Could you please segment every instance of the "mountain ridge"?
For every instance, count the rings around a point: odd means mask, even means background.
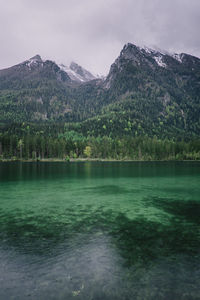
[[[90,132],[95,135],[113,134],[128,135],[145,135],[163,137],[200,135],[200,102],[199,98],[200,92],[200,58],[187,54],[171,54],[146,47],[140,47],[128,42],[123,48],[117,58],[111,66],[108,74],[105,79],[98,78],[74,62],[69,67],[58,65],[54,62],[48,60],[44,61],[37,55],[18,65],[0,71],[0,122],[34,122],[38,121],[61,122],[79,122],[81,130],[86,134]],[[67,71],[76,72],[77,80],[73,80]]]
[[[14,68],[20,68],[24,66],[26,66],[30,70],[39,67],[43,67],[46,62],[51,62],[58,66],[60,70],[65,72],[69,76],[71,80],[79,82],[85,82],[99,78],[81,66],[74,62],[71,62],[69,66],[67,66],[63,64],[58,64],[54,61],[47,59],[48,60],[43,60],[39,54],[36,54],[36,55],[22,62],[10,67],[6,68],[0,70],[0,72],[5,72],[13,69]]]

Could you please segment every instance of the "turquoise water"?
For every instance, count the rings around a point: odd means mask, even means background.
[[[175,300],[184,299],[200,299],[200,169],[200,163],[196,162],[115,162],[117,163],[87,162],[83,163],[0,163],[0,299],[94,299],[157,299]]]

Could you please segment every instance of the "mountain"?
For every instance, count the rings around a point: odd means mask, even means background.
[[[58,80],[65,81],[71,81],[69,80],[80,82],[85,82],[97,79],[97,76],[95,76],[91,73],[85,69],[74,62],[71,63],[69,67],[68,67],[63,64],[59,65],[52,61],[48,60],[42,60],[39,54],[17,65],[4,70],[0,70],[0,79],[1,77],[0,85],[1,89],[4,88],[4,79],[7,84],[14,80],[19,81],[23,79],[27,80],[30,79],[32,80],[34,76],[41,75],[41,79],[51,76]]]
[[[66,72],[71,79],[72,80],[79,82],[87,82],[98,78],[91,73],[79,65],[74,62],[72,62],[69,67],[66,66],[62,64],[59,65],[60,69]]]
[[[38,55],[18,65],[0,71],[0,123],[41,122],[70,122],[70,128],[79,130],[85,135],[106,135],[115,136],[119,135],[146,136],[156,136],[160,138],[168,138],[195,137],[200,135],[200,59],[184,53],[180,54],[171,54],[165,51],[157,50],[146,47],[141,47],[128,43],[123,48],[119,56],[111,66],[108,76],[104,79],[97,78],[88,71],[75,63],[67,67],[48,60],[44,62]]]
[[[56,63],[49,60],[43,61],[39,55],[37,55],[17,65],[0,71],[0,122],[18,123],[28,121],[48,120],[54,116],[62,115],[68,108],[66,104],[69,92],[68,94],[66,87],[71,86],[71,80],[67,73],[61,70]]]
[[[133,84],[133,79],[137,77],[142,73],[142,83],[146,82],[151,79],[156,83],[160,84],[161,83],[166,86],[167,83],[165,79],[167,73],[171,78],[172,76],[172,81],[178,78],[179,76],[179,80],[186,84],[193,78],[199,79],[200,67],[200,59],[190,55],[182,53],[183,54],[170,54],[166,52],[162,52],[145,47],[144,48],[138,47],[129,43],[124,46],[119,56],[111,67],[110,71],[105,82],[105,88],[111,88],[115,83],[118,77],[123,75],[131,77],[132,81],[130,81],[128,88],[132,89],[137,88],[143,92],[145,90],[137,84]],[[178,81],[176,84],[177,89],[182,88],[182,84]],[[124,87],[125,89],[128,87]]]
[[[57,64],[49,60],[43,61],[39,55],[36,55],[28,60],[9,68],[0,71],[0,90],[7,89],[32,88],[39,86],[39,81],[44,83],[48,80],[54,80],[62,82],[69,82],[70,78],[67,73],[61,70],[57,65]]]
[[[102,136],[105,126],[107,131],[115,134],[122,134],[158,136],[162,138],[178,136],[200,136],[200,59],[196,57],[186,54],[173,54],[144,47],[138,47],[129,43],[124,46],[119,56],[112,65],[109,73],[106,79],[102,84],[105,91],[102,103],[102,112],[100,117],[86,121],[86,127],[91,129]]]

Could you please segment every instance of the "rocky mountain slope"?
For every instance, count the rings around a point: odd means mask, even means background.
[[[124,133],[148,135],[158,135],[163,137],[168,136],[189,134],[187,135],[200,134],[200,59],[187,54],[173,54],[165,53],[151,49],[138,47],[129,43],[122,50],[119,56],[111,67],[108,75],[103,84],[106,96],[103,101],[104,106],[102,112],[104,113],[102,121],[112,132],[113,128]],[[108,116],[113,115],[111,124],[106,121]],[[102,135],[102,130],[99,129]],[[94,121],[89,125],[91,126]]]
[[[69,126],[77,128],[85,134],[98,135],[131,135],[136,136],[140,135],[157,136],[162,138],[169,137],[191,137],[200,135],[200,59],[187,54],[170,54],[166,52],[145,47],[143,48],[129,43],[124,46],[119,56],[112,65],[108,76],[104,79],[97,78],[88,71],[74,63],[69,66],[59,65],[51,61],[43,61],[38,55],[16,66],[0,71],[0,123],[45,121],[52,122],[74,122]]]

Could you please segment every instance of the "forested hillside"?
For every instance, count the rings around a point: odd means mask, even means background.
[[[0,157],[28,158],[61,157],[88,157],[144,159],[198,159],[200,155],[199,141],[200,137],[200,59],[187,54],[171,54],[146,48],[138,47],[132,44],[126,44],[118,57],[111,67],[108,76],[103,79],[95,78],[91,73],[74,63],[71,69],[61,66],[49,60],[45,61],[38,55],[18,65],[0,71]]]

